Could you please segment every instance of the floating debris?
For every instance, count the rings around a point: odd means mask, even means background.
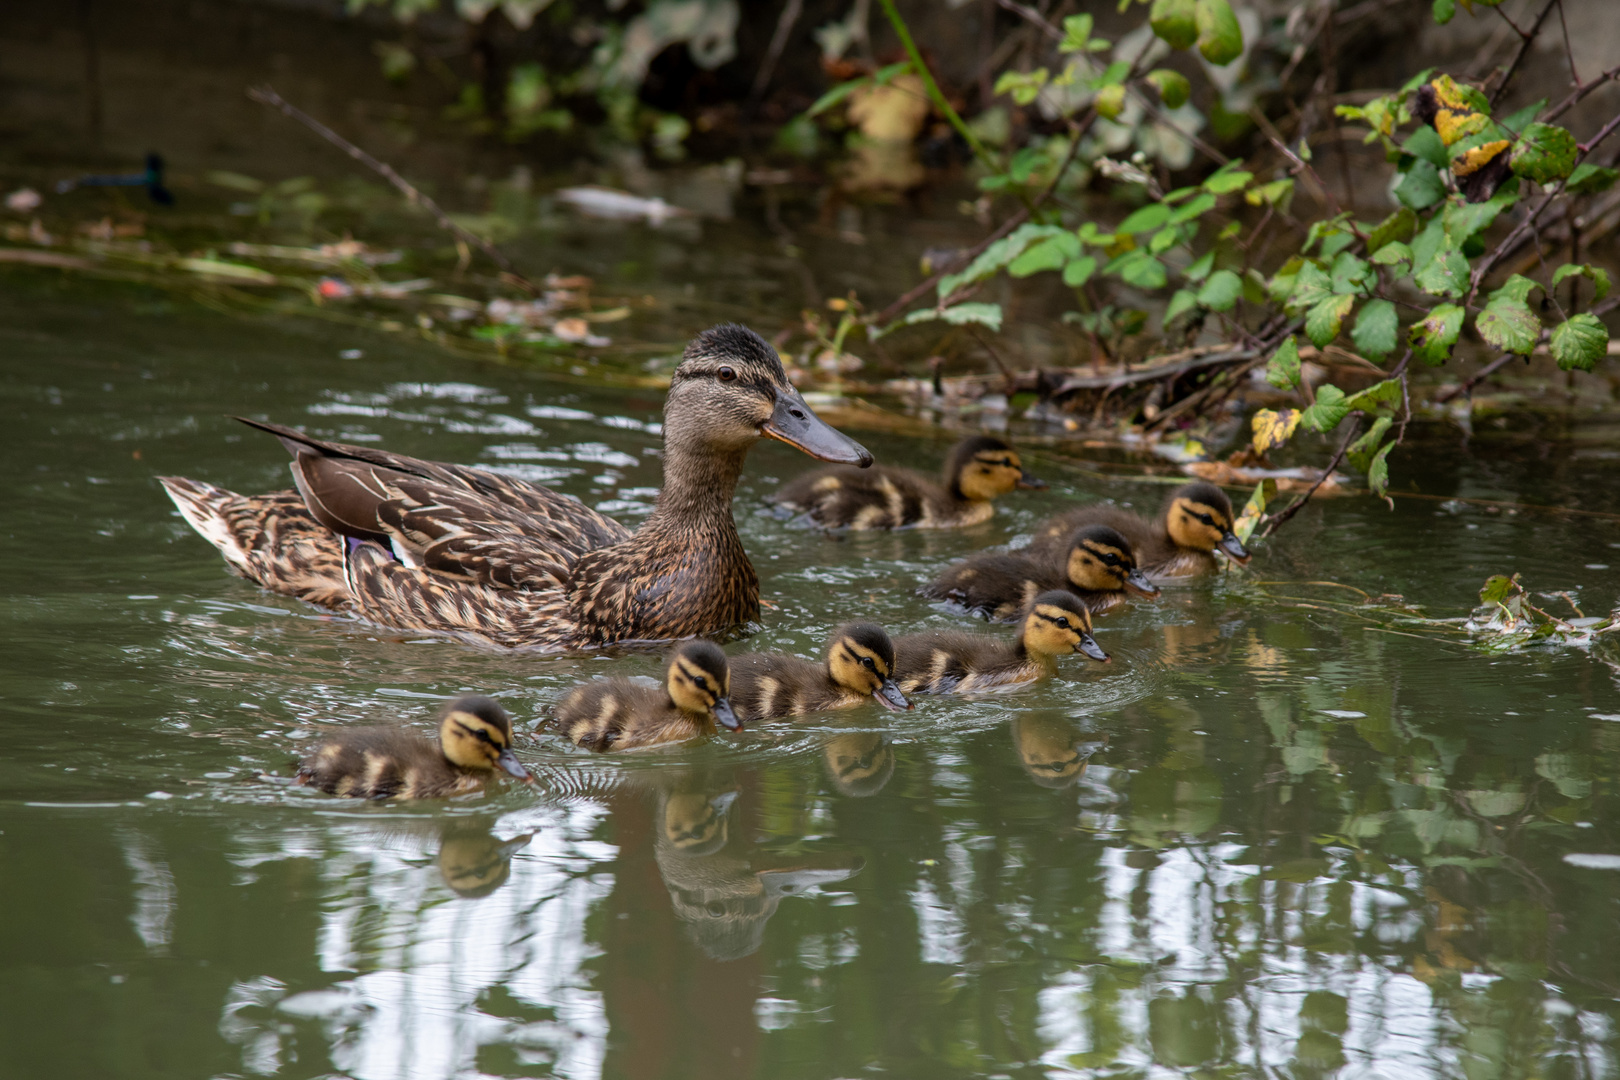
[[[611,188],[589,185],[562,189],[554,193],[556,198],[588,216],[612,220],[644,220],[655,226],[677,217],[690,217],[691,212],[667,203],[660,197],[647,198]]]
[[[8,194],[5,200],[5,204],[8,210],[21,214],[26,214],[30,213],[39,207],[43,200],[41,195],[32,188],[24,187]]]

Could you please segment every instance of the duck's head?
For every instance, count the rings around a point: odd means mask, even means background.
[[[877,793],[886,785],[895,770],[895,756],[888,737],[883,732],[862,731],[842,733],[829,739],[824,748],[824,758],[831,781],[841,794],[852,797],[866,797]]]
[[[450,701],[441,712],[440,735],[443,755],[453,764],[463,769],[485,771],[499,769],[527,783],[533,783],[533,777],[512,752],[512,728],[509,716],[494,700],[480,695],[466,695]]]
[[[711,718],[719,725],[729,730],[739,730],[742,726],[729,701],[729,667],[725,656],[719,647],[709,641],[691,641],[680,646],[672,653],[666,673],[666,688],[671,701],[684,712]]]
[[[1077,731],[1065,720],[1037,715],[1021,715],[1013,719],[1011,727],[1014,743],[1023,768],[1036,784],[1050,788],[1062,788],[1072,785],[1083,772],[1090,753],[1082,752]]]
[[[866,467],[874,461],[870,452],[817,417],[789,381],[776,350],[756,333],[741,325],[725,324],[703,331],[689,344],[671,382],[665,409],[665,439],[671,446],[727,452],[744,451],[761,437],[778,439],[820,460]]]
[[[1149,598],[1159,597],[1161,591],[1149,581],[1137,566],[1130,542],[1114,529],[1101,525],[1090,525],[1076,531],[1070,541],[1066,569],[1068,580],[1077,588],[1096,591],[1111,591],[1128,590]]]
[[[886,708],[894,710],[908,710],[912,707],[892,678],[895,659],[893,644],[888,634],[879,626],[864,623],[845,626],[834,633],[828,646],[827,663],[829,675],[836,685],[861,695],[873,697]]]
[[[958,442],[947,457],[945,472],[947,483],[955,494],[962,498],[975,501],[987,501],[1018,488],[1043,489],[1047,484],[1023,469],[1019,454],[1004,440],[991,436],[973,436]]]
[[[1048,591],[1037,596],[1026,611],[1022,624],[1021,639],[1026,651],[1035,655],[1053,657],[1079,652],[1095,660],[1108,663],[1109,657],[1092,636],[1092,622],[1088,608],[1080,598],[1064,591]]]
[[[663,805],[663,836],[673,849],[687,856],[704,856],[713,854],[725,846],[729,835],[728,814],[739,793],[736,789],[720,792],[684,791],[672,793]]]
[[[1238,563],[1247,563],[1251,555],[1233,532],[1234,518],[1230,499],[1217,487],[1204,481],[1184,486],[1172,495],[1165,512],[1167,530],[1172,541],[1180,547],[1204,551],[1220,550]]]

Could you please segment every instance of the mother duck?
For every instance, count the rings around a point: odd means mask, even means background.
[[[745,326],[721,324],[693,339],[671,381],[664,414],[664,481],[654,512],[635,533],[562,494],[484,469],[424,461],[371,448],[324,442],[280,425],[243,421],[277,436],[291,453],[296,490],[248,497],[184,477],[159,478],[187,521],[219,549],[233,570],[269,589],[393,628],[447,633],[500,646],[555,652],[581,652],[617,642],[647,642],[723,633],[759,617],[758,580],[737,533],[730,506],[746,453],[761,438],[776,438],[822,461],[870,466],[872,454],[816,417],[788,380],[775,350]]]

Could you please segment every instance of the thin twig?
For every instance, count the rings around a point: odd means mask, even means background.
[[[1500,83],[1490,96],[1490,104],[1494,107],[1505,92],[1514,73],[1539,34],[1543,22],[1560,0],[1548,0],[1528,31],[1520,30],[1500,7],[1495,8],[1498,14],[1511,25],[1521,38],[1519,49],[1505,70]]]
[[[1434,398],[1435,404],[1444,404],[1460,396],[1470,395],[1473,388],[1517,357],[1515,353],[1504,353],[1495,360],[1455,387],[1445,390]]]
[[[791,32],[802,12],[803,0],[787,0],[779,19],[765,57],[756,74],[750,93],[750,107],[757,105],[767,89]]]
[[[934,106],[963,139],[979,161],[988,168],[995,169],[998,164],[994,157],[967,125],[945,97],[910,33],[909,29],[895,8],[893,0],[879,0],[884,12],[923,83],[926,91]]]
[[[1268,522],[1266,529],[1261,534],[1262,539],[1269,537],[1283,524],[1296,515],[1331,475],[1347,454],[1349,447],[1360,433],[1360,423],[1359,419],[1352,423],[1351,428],[1335,454],[1314,484],[1300,497]]]
[[[309,129],[380,175],[404,195],[408,201],[423,207],[436,219],[437,223],[461,241],[479,247],[503,272],[507,279],[534,295],[539,295],[540,290],[519,273],[507,257],[487,239],[480,237],[456,223],[435,201],[405,180],[393,167],[371,155],[287,101],[269,86],[248,88],[247,94],[251,99],[276,109]]]

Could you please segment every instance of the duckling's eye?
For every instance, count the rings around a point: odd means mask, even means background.
[[[729,366],[723,366],[718,369],[717,376],[721,382],[731,382],[735,380],[737,376],[735,370]]]
[[[701,676],[696,676],[691,679],[693,683],[698,689],[707,691],[709,688],[708,680]]]
[[[1196,514],[1195,516],[1204,524],[1210,526],[1214,526],[1215,522],[1212,516],[1207,514]]]
[[[869,670],[875,671],[875,661],[870,657],[862,656],[861,661],[862,665]]]
[[[1067,618],[1062,616],[1055,618],[1055,623],[1058,627],[1066,629],[1070,627],[1070,624]]]

